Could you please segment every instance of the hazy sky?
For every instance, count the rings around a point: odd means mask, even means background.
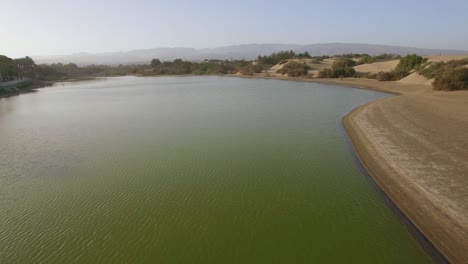
[[[0,0],[0,54],[15,57],[27,55],[52,55],[85,52],[125,51],[135,49],[162,47],[192,47],[199,48],[251,43],[284,43],[305,44],[335,42],[344,42],[399,45],[426,48],[468,49],[468,0],[391,0],[384,1],[372,0],[347,0],[301,1],[297,0],[263,1],[231,0],[227,1],[177,0],[164,1],[148,0]]]

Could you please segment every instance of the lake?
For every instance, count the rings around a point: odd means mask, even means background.
[[[382,93],[322,84],[287,81],[222,77],[120,77],[60,84],[31,93],[0,100],[0,263],[432,263],[432,259],[410,232],[358,164],[341,125],[341,119],[354,108],[367,102],[388,96]]]

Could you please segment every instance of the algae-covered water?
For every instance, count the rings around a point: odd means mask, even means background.
[[[356,164],[341,126],[341,118],[356,106],[388,95],[371,91],[310,83],[221,77],[170,77],[152,78],[121,77],[65,84],[42,89],[38,92],[0,100],[0,263],[432,263],[431,259],[409,232]]]

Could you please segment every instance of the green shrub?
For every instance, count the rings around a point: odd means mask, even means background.
[[[257,64],[255,65],[251,64],[247,64],[240,68],[239,72],[244,75],[254,75],[254,73],[258,73],[262,72],[263,68],[261,65]]]
[[[318,74],[318,78],[335,78],[334,76],[334,72],[333,70],[329,68],[325,68],[325,69],[319,72]]]
[[[356,62],[351,59],[343,57],[339,57],[333,62],[332,67],[331,69],[327,68],[318,73],[318,77],[321,78],[337,78],[350,77],[354,77],[356,76],[356,72],[353,67],[354,66],[356,65]]]
[[[444,71],[446,67],[454,68],[466,65],[468,64],[468,58],[466,59],[457,60],[453,60],[446,62],[429,62],[422,65],[418,71],[418,73],[429,79],[433,79],[437,75]]]
[[[422,57],[415,54],[411,54],[401,59],[399,63],[395,69],[395,71],[406,76],[407,75],[414,69],[415,69],[420,65],[427,61],[427,59],[423,58]]]
[[[380,72],[376,74],[376,79],[379,81],[394,81],[399,80],[397,75],[396,72],[392,71],[390,72]]]
[[[358,65],[362,64],[366,64],[373,63],[377,61],[375,58],[368,55],[366,56],[364,56],[360,58],[356,64]]]
[[[332,65],[332,69],[339,69],[352,67],[356,66],[356,62],[353,60],[348,58],[340,57],[335,60]]]
[[[282,51],[266,56],[258,56],[257,59],[257,63],[263,65],[275,65],[282,61],[294,58],[296,56],[295,52],[291,51]]]
[[[452,67],[448,66],[450,67],[446,67],[436,75],[433,84],[434,91],[435,90],[452,91],[457,90],[461,90],[468,89],[468,68],[462,67]]]
[[[277,73],[284,74],[286,74],[291,77],[297,77],[307,75],[310,68],[307,64],[298,62],[291,61],[284,65],[283,68],[278,70]]]

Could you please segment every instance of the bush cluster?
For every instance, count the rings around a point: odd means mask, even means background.
[[[401,75],[407,76],[412,70],[416,69],[421,65],[427,61],[427,59],[422,57],[415,54],[411,54],[402,58],[397,66],[394,71],[400,74]]]
[[[464,90],[468,89],[468,68],[464,67],[463,66],[462,62],[456,63],[453,62],[449,63],[444,63],[442,67],[439,68],[434,77],[433,88],[435,90],[451,91],[460,90]]]
[[[356,65],[355,61],[349,58],[344,57],[340,57],[335,60],[332,65],[331,69],[327,68],[319,72],[318,77],[321,78],[335,78],[350,77],[354,77],[356,76],[356,72],[353,67]]]
[[[401,79],[409,75],[411,71],[416,70],[421,68],[427,60],[427,59],[421,57],[415,54],[411,54],[403,58],[401,58],[399,63],[396,68],[392,71],[388,72],[380,72],[375,75],[375,79],[382,81],[396,81]]]
[[[401,76],[401,72],[392,71],[390,72],[380,72],[376,74],[375,79],[379,80],[380,81],[396,81],[401,79],[405,77],[402,74]]]
[[[295,52],[291,51],[283,51],[276,53],[272,53],[271,55],[265,56],[258,56],[257,59],[257,63],[263,65],[275,65],[282,61],[283,61],[294,58],[296,56]]]
[[[261,73],[263,69],[264,68],[260,65],[258,64],[252,65],[254,64],[246,64],[240,68],[239,72],[244,75],[250,75],[250,76],[255,74],[256,73]]]
[[[308,74],[308,70],[310,70],[310,66],[304,63],[292,61],[287,63],[280,69],[276,72],[282,74],[286,74],[290,77],[295,77],[304,76]]]
[[[446,67],[453,68],[462,67],[460,66],[468,65],[468,58],[464,59],[458,60],[453,60],[446,62],[429,62],[424,64],[418,71],[418,73],[424,76],[429,79],[433,79],[434,78],[443,71],[444,71]]]

